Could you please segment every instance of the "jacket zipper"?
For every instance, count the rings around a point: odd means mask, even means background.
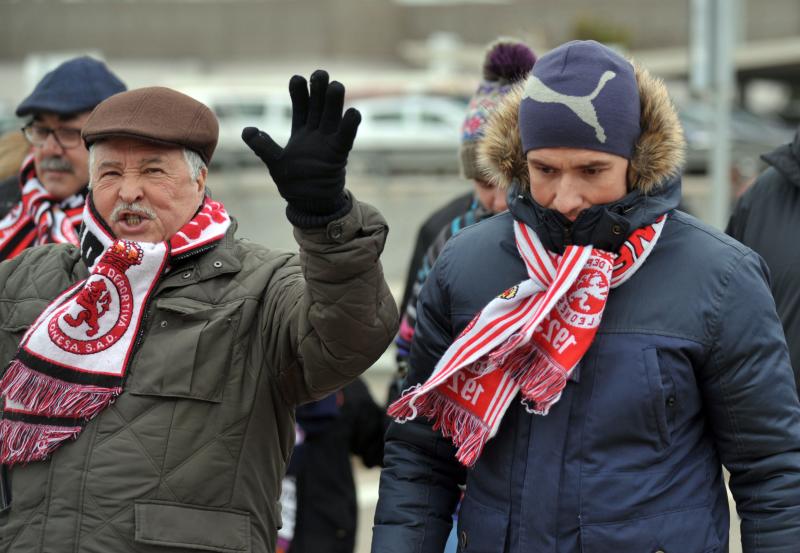
[[[204,253],[216,247],[220,242],[214,242],[214,243],[207,245],[192,251],[186,252],[171,259],[172,262],[177,262],[182,261],[190,257]]]

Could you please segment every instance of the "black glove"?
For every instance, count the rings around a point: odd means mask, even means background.
[[[344,191],[345,170],[348,154],[352,147],[361,118],[357,110],[350,108],[342,116],[345,88],[340,82],[330,82],[327,72],[318,69],[310,77],[310,97],[306,80],[297,74],[288,82],[293,111],[291,135],[284,149],[275,143],[268,134],[253,127],[244,128],[241,137],[266,165],[282,197],[288,201],[286,216],[294,226],[306,228],[318,227],[345,215],[352,208],[352,201]]]

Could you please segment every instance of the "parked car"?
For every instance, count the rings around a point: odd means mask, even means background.
[[[268,95],[257,92],[242,92],[232,93],[222,90],[212,91],[191,91],[190,95],[209,106],[219,119],[219,139],[212,163],[218,167],[229,167],[261,163],[241,138],[242,129],[248,126],[255,126],[267,132],[280,144],[284,145],[290,136],[292,107],[289,97],[285,95]]]
[[[467,105],[459,100],[447,97],[426,95],[399,95],[359,99],[351,104],[362,113],[362,120],[351,157],[353,166],[364,170],[383,174],[401,172],[457,172],[459,167],[458,156],[460,141],[460,129]]]
[[[397,95],[356,99],[350,104],[361,112],[362,119],[349,164],[351,170],[384,174],[400,172],[457,172],[461,126],[467,105],[461,100],[447,97],[424,95]],[[285,144],[290,135],[292,110],[289,96],[256,94],[198,93],[192,95],[212,108],[219,120],[220,136],[214,159],[214,165],[226,167],[256,163],[257,159],[241,140],[241,130],[247,126],[256,126],[266,131],[280,144]]]
[[[791,141],[794,130],[782,123],[766,117],[760,117],[740,108],[735,108],[731,115],[731,167],[734,179],[748,180],[756,175],[765,167],[758,157],[780,145]],[[712,156],[714,135],[713,116],[713,107],[699,102],[688,102],[677,105],[687,142],[687,156],[686,171],[694,173],[706,173],[710,168],[710,161]]]

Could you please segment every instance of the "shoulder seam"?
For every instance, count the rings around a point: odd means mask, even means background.
[[[691,221],[678,217],[671,217],[667,220],[694,228],[724,245],[734,250],[742,256],[747,255],[750,249],[742,244],[737,243],[733,244],[723,239],[722,236],[717,236]],[[732,240],[735,241],[735,239],[728,237]],[[719,231],[725,236],[723,232]]]

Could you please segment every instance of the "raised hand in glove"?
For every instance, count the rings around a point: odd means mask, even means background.
[[[280,147],[268,134],[253,127],[244,128],[241,137],[266,165],[282,197],[288,201],[286,216],[294,226],[306,228],[322,226],[346,214],[353,207],[350,198],[344,193],[345,170],[348,154],[352,147],[361,118],[357,110],[350,108],[342,115],[345,89],[341,82],[330,82],[327,72],[318,69],[310,77],[310,96],[305,78],[295,75],[288,84],[293,107],[291,135],[285,147]]]

